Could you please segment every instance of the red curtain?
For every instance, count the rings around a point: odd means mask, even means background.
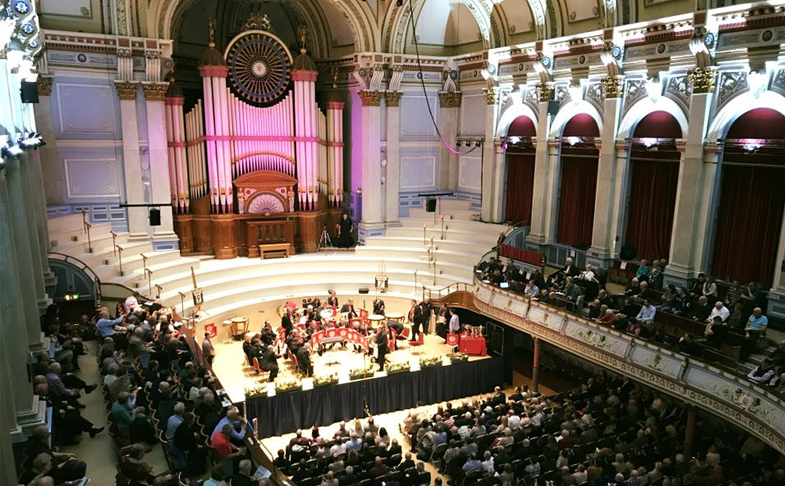
[[[680,165],[678,161],[678,153],[676,153],[676,162],[641,160],[631,159],[632,174],[629,189],[629,206],[627,220],[625,243],[633,246],[636,250],[638,259],[642,258],[649,259],[668,258],[669,254]]]
[[[592,239],[598,165],[598,156],[583,156],[579,157],[566,155],[564,149],[561,157],[562,169],[560,198],[557,233],[557,239],[559,243],[575,246],[590,246]]]
[[[531,220],[534,179],[535,157],[534,153],[511,153],[506,153],[507,177],[505,218],[515,223],[520,223],[524,226],[530,226]]]
[[[785,169],[769,167],[723,166],[722,177],[719,212],[715,234],[714,252],[711,273],[722,279],[760,282],[766,287],[770,286],[773,278],[785,201]]]

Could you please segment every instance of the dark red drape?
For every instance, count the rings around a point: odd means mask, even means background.
[[[506,154],[507,178],[505,216],[507,220],[527,226],[531,224],[532,205],[534,182],[535,153],[513,153],[509,152]]]
[[[682,138],[682,131],[678,122],[670,113],[663,111],[654,111],[639,121],[633,134],[634,139],[647,138],[655,138],[659,140],[656,150],[650,150],[641,143],[634,143],[630,161],[631,173],[628,196],[629,203],[626,226],[625,243],[635,248],[638,259],[649,259],[668,258],[670,247],[680,164],[680,156],[672,139]]]
[[[712,267],[711,272],[719,278],[735,279],[746,282],[753,281],[760,282],[765,286],[771,285],[773,278],[785,201],[785,169],[771,167],[724,166],[722,170],[722,178],[719,213],[717,223]]]
[[[629,187],[629,207],[628,211],[625,243],[634,247],[638,258],[652,259],[669,257],[671,238],[680,165],[678,161],[678,153],[676,155],[677,162],[642,160],[631,160],[631,179]]]
[[[582,157],[566,156],[562,153],[562,172],[557,234],[557,239],[559,243],[575,246],[590,246],[592,238],[598,164],[597,156]]]

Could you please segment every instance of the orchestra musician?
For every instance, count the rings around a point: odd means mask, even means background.
[[[373,314],[385,316],[385,304],[383,300],[379,297],[378,296],[374,299],[373,304]]]
[[[341,314],[347,314],[347,318],[350,319],[358,317],[358,314],[356,310],[352,299],[348,299],[347,303],[341,307]]]
[[[274,381],[278,374],[279,369],[277,361],[277,357],[275,352],[273,346],[265,346],[262,352],[262,356],[260,366],[263,370],[269,372],[269,377],[268,381],[270,382]]]
[[[327,300],[327,307],[331,307],[338,308],[339,304],[338,299],[334,290],[330,289],[329,291],[328,289],[329,296]]]

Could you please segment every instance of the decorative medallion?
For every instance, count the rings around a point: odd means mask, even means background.
[[[23,0],[15,0],[13,3],[13,8],[17,14],[24,15],[30,12],[31,7],[27,1]]]
[[[33,34],[35,32],[36,28],[34,24],[29,22],[27,22],[20,27],[20,29],[24,34],[29,35]]]
[[[291,62],[289,51],[278,38],[264,31],[252,31],[235,39],[227,49],[227,62],[229,69],[229,83],[234,93],[244,101],[255,106],[268,106],[276,103],[284,97],[289,89],[292,81]]]

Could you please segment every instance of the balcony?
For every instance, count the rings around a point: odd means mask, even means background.
[[[781,397],[750,382],[745,377],[734,374],[697,359],[601,326],[560,309],[529,300],[521,295],[501,289],[475,278],[472,306],[481,313],[587,360],[714,413],[760,438],[781,453],[785,453],[785,402]]]

